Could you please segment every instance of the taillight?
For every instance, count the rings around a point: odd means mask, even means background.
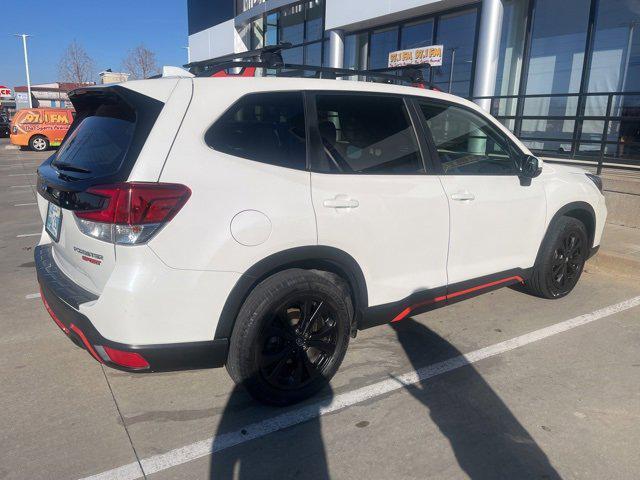
[[[184,205],[191,195],[190,189],[184,185],[160,183],[144,183],[131,182],[111,185],[97,186],[88,189],[87,193],[102,197],[100,208],[86,211],[75,211],[76,222],[80,230],[87,235],[108,242],[125,245],[132,245],[144,243],[150,239],[165,224],[171,220]]]

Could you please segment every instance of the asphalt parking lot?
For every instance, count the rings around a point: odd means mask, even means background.
[[[313,479],[460,479],[640,479],[640,283],[606,272],[586,272],[573,294],[559,301],[544,301],[507,288],[399,323],[361,332],[351,344],[344,363],[327,392],[303,404],[281,410],[258,405],[231,382],[224,369],[140,375],[124,373],[101,366],[64,336],[46,313],[39,299],[32,254],[40,235],[41,223],[35,204],[35,168],[47,155],[8,149],[5,140],[0,141],[0,327],[0,479],[129,479],[147,477],[155,479],[283,479],[290,478]]]

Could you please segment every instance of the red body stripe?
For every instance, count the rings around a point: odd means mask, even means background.
[[[418,308],[460,296],[480,290],[512,281],[517,281],[524,284],[524,279],[520,276],[513,276],[510,277],[480,285],[467,289],[431,299],[419,303],[406,308],[395,317],[392,321],[392,323],[397,322],[405,318],[414,310]]]
[[[499,280],[460,291],[447,295],[447,299],[456,297],[482,289],[487,288],[514,280],[524,284],[524,280],[519,276],[513,276],[503,279]]]

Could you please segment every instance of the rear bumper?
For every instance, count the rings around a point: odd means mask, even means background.
[[[40,285],[43,303],[53,319],[65,334],[75,343],[86,350],[99,362],[121,370],[130,371],[167,371],[200,368],[222,367],[225,363],[228,349],[228,339],[217,339],[210,341],[147,345],[131,345],[112,341],[103,337],[88,318],[77,310],[78,306],[83,303],[98,300],[97,296],[84,290],[71,281],[56,265],[53,259],[50,245],[37,246],[34,253],[38,281]],[[142,357],[148,365],[144,367],[129,367],[113,362],[105,351],[105,347],[121,352],[136,354]]]

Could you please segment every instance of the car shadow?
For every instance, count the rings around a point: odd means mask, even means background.
[[[285,408],[270,407],[259,404],[248,395],[242,386],[236,386],[232,392],[223,413],[215,435],[209,470],[211,480],[279,479],[330,479],[325,447],[321,431],[321,421],[319,409],[330,403],[333,398],[333,391],[328,387],[307,402]],[[291,428],[285,428],[269,435],[216,451],[216,438],[222,438],[226,434],[239,431],[244,434],[251,435],[256,433],[252,424],[276,417],[290,411],[298,411],[305,408],[305,417],[310,419]],[[310,410],[304,406],[309,405]]]
[[[432,420],[449,442],[460,467],[471,479],[557,479],[561,478],[536,442],[472,365],[403,388],[426,408]],[[286,408],[278,408],[261,405],[251,398],[241,386],[235,386],[222,413],[215,437],[209,466],[210,480],[245,479],[330,479],[326,448],[322,437],[320,409],[331,402],[334,393],[328,388],[305,403]],[[461,355],[457,348],[427,327],[410,318],[391,325],[400,343],[415,370]],[[236,432],[252,437],[261,428],[255,424],[288,412],[299,411],[300,408],[312,408],[304,418],[314,417],[307,421],[262,437],[228,446],[223,439]],[[385,462],[378,452],[368,452],[376,462]],[[420,472],[427,479],[429,472]]]
[[[448,373],[403,388],[427,408],[431,419],[448,440],[460,466],[471,479],[561,479],[545,453],[472,364]],[[410,318],[391,325],[398,339],[415,370],[462,355],[457,348],[432,330]]]

